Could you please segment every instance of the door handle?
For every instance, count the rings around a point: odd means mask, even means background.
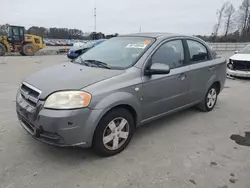
[[[185,80],[187,77],[187,75],[183,73],[179,76],[180,80]]]

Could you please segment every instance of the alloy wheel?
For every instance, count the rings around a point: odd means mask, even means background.
[[[103,133],[103,143],[106,149],[111,150],[116,150],[123,146],[129,136],[129,127],[130,127],[128,122],[125,118],[119,117],[114,119],[106,126],[106,127]]]
[[[213,108],[216,102],[217,96],[217,92],[215,88],[211,88],[209,92],[208,91],[207,100],[207,104],[208,108]]]

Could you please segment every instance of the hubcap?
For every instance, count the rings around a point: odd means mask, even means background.
[[[103,135],[103,143],[105,147],[109,150],[114,150],[118,149],[122,146],[123,146],[127,139],[128,139],[129,133],[129,124],[127,120],[121,117],[117,118],[116,118],[109,123],[105,129]]]
[[[207,106],[210,108],[212,108],[215,104],[217,96],[217,93],[215,89],[213,87],[209,92],[207,96]]]
[[[33,49],[31,48],[27,48],[27,52],[30,53],[34,52],[33,51]]]

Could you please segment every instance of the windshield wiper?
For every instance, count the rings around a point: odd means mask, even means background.
[[[80,56],[77,58],[81,60],[80,61],[79,63],[85,65],[86,66],[90,66],[89,63],[84,60],[83,60],[81,56]],[[74,60],[71,61],[73,62],[77,62],[75,58]]]
[[[107,69],[111,69],[111,67],[106,63],[96,60],[84,60],[84,61],[98,66],[99,67],[106,68]]]

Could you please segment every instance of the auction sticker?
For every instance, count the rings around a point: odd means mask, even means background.
[[[128,48],[136,48],[145,49],[147,45],[145,44],[129,44],[125,47]]]

